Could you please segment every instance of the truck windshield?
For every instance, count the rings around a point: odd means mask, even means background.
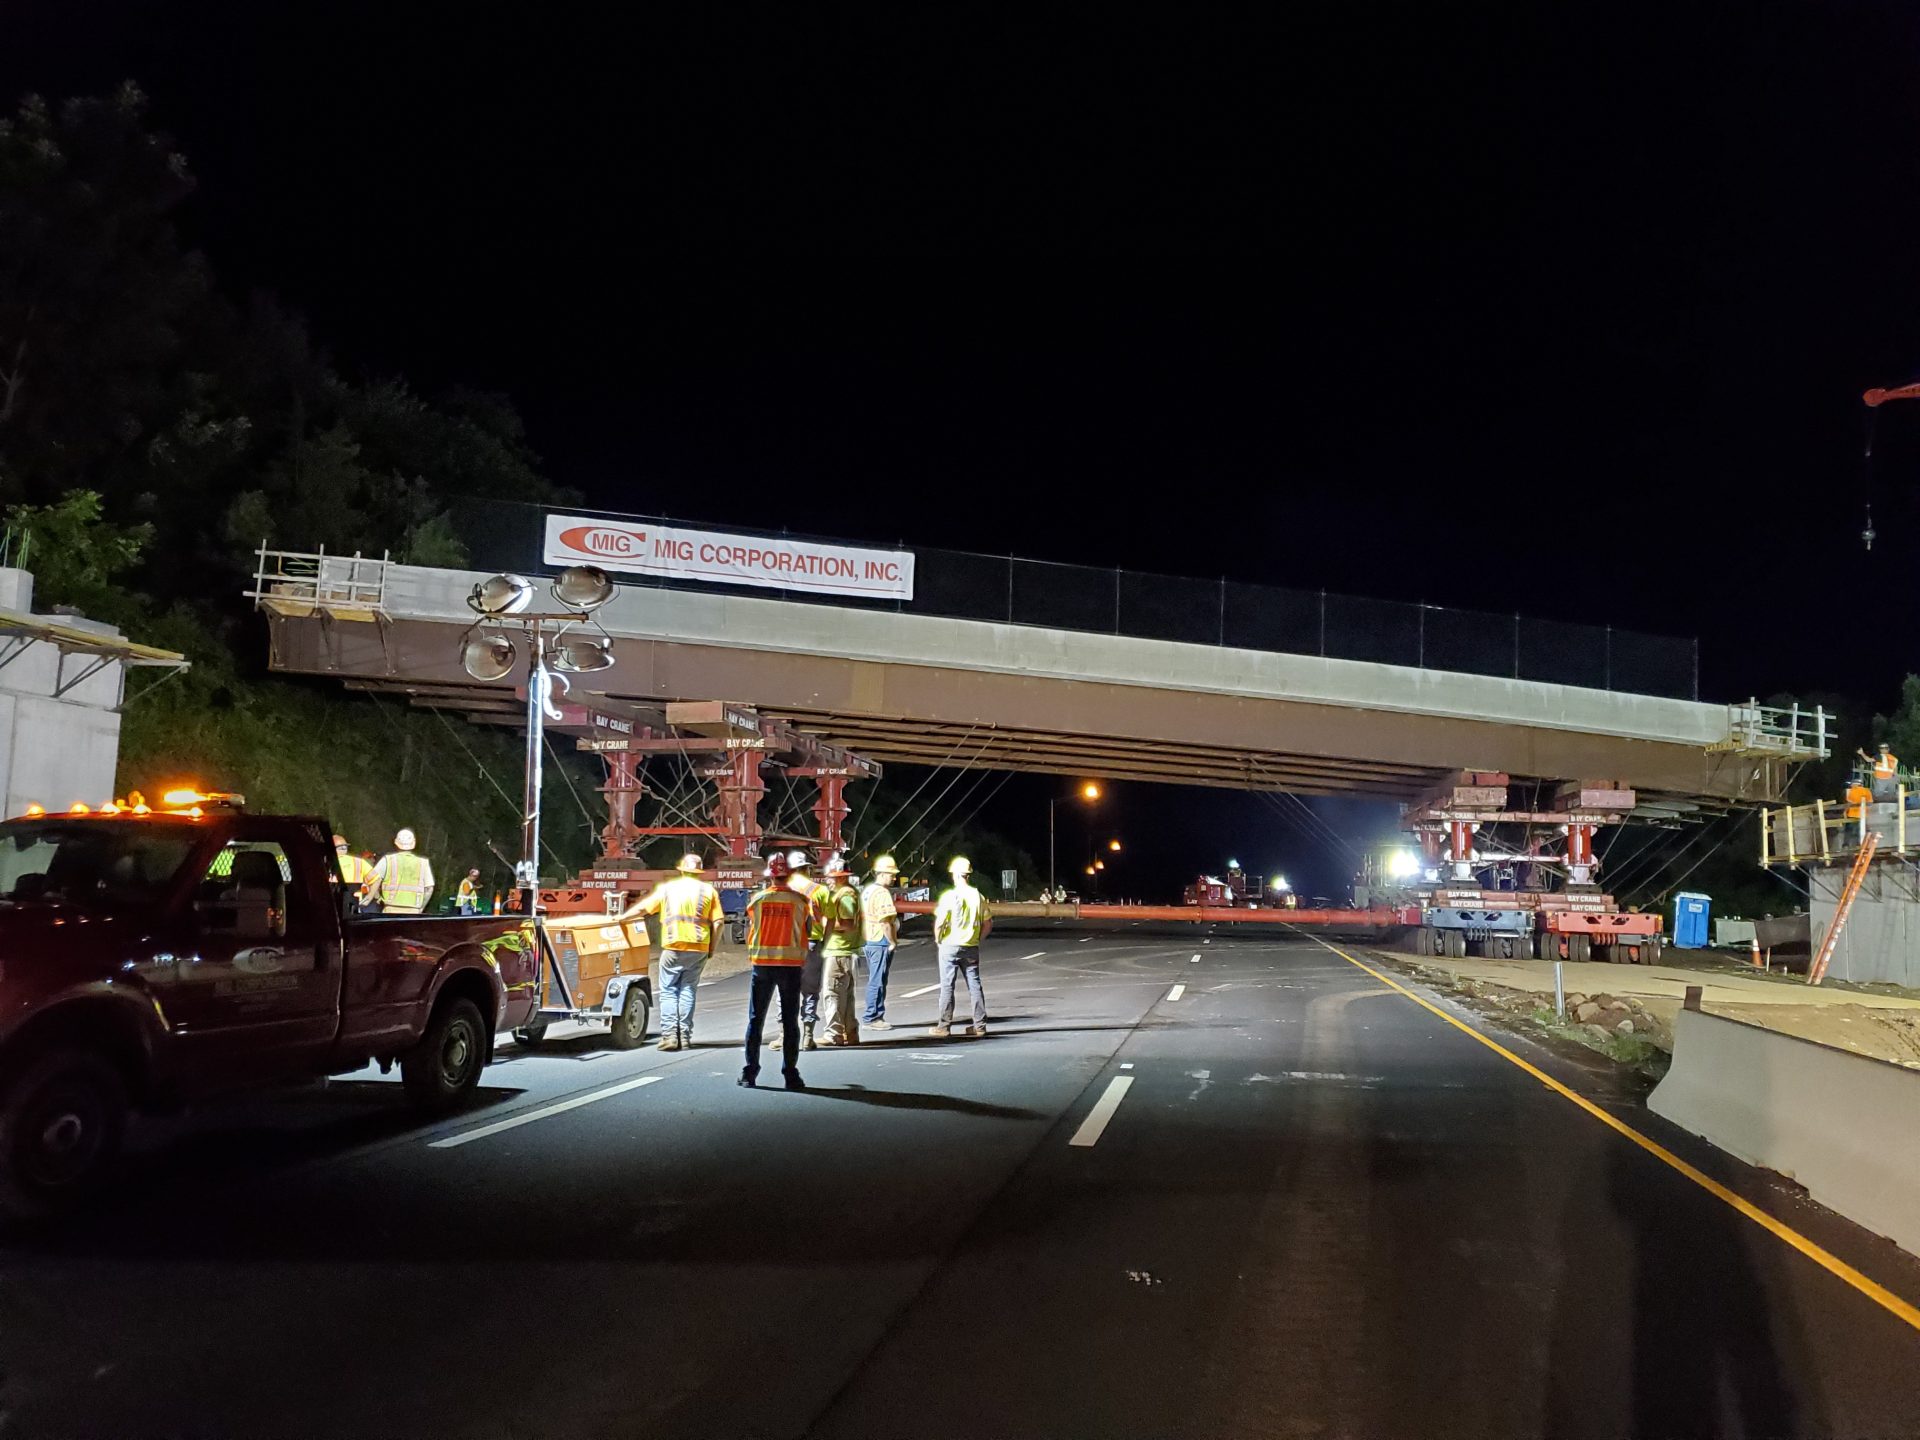
[[[199,836],[187,827],[107,820],[101,821],[19,821],[0,824],[0,901],[129,906],[148,905],[158,900],[185,863]]]

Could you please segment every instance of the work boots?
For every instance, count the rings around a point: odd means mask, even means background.
[[[803,1035],[801,1048],[806,1051],[815,1051],[818,1047],[815,1037],[815,1021],[806,1021],[803,1025]]]
[[[785,1088],[790,1091],[803,1091],[807,1088],[797,1068],[785,1068],[783,1073]]]
[[[661,1036],[657,1049],[664,1052],[670,1052],[677,1051],[683,1048],[681,1039],[677,1033],[669,1032]]]

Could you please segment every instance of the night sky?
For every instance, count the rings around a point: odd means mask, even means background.
[[[555,477],[607,508],[1434,601],[1700,636],[1705,698],[1821,689],[1888,709],[1914,654],[1920,521],[1920,403],[1881,414],[1873,553],[1862,551],[1862,390],[1920,375],[1920,9],[1906,0],[1255,7],[1240,19],[1191,8],[991,19],[979,7],[823,12],[615,6],[0,0],[0,94],[97,92],[134,77],[202,181],[185,221],[228,289],[267,288],[304,312],[345,368],[509,392]],[[1211,866],[1237,847],[1206,838],[1273,813],[1252,799],[1140,810]],[[1046,787],[1019,780],[1007,794],[1043,808]]]

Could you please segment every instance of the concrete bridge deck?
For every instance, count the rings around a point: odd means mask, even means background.
[[[1780,759],[1725,748],[1732,724],[1729,706],[1540,682],[1329,658],[685,590],[627,587],[597,615],[615,642],[617,667],[575,682],[593,692],[651,707],[672,700],[721,699],[751,705],[883,761],[1011,769],[1266,790],[1411,799],[1457,769],[1501,770],[1520,778],[1616,780],[1636,788],[1654,814],[1775,801],[1785,780]],[[301,612],[300,604],[267,602],[277,670],[333,676],[512,725],[519,717],[510,682],[476,683],[460,668],[457,639],[474,620],[465,598],[484,573],[382,564],[378,602],[363,620]]]

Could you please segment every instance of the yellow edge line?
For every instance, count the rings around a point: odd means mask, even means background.
[[[1475,1040],[1629,1140],[1781,1240],[1914,1329],[1920,1331],[1920,1308],[1899,1297],[1788,1225],[1721,1184],[1502,1045],[1386,975],[1316,936],[1316,940],[1329,950]]]

